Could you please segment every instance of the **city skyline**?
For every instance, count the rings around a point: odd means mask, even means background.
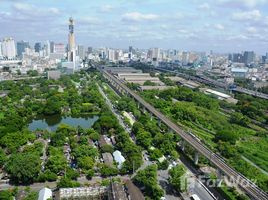
[[[88,2],[84,5],[82,0],[74,2],[72,1],[48,1],[44,2],[31,0],[15,1],[0,0],[0,4],[2,8],[0,15],[0,26],[5,28],[0,31],[0,38],[9,37],[13,37],[16,41],[25,40],[33,43],[41,41],[50,40],[57,42],[68,43],[68,37],[66,36],[68,20],[71,15],[76,21],[76,39],[78,44],[96,47],[104,46],[118,48],[126,48],[129,46],[134,46],[138,48],[143,48],[158,47],[166,49],[173,48],[177,49],[198,51],[233,52],[252,50],[262,55],[267,51],[268,41],[266,34],[268,34],[268,0],[236,0],[198,1],[194,0],[176,2],[178,1],[171,0],[168,4],[161,0],[144,2],[135,0],[130,2],[122,0],[118,1],[110,1]]]

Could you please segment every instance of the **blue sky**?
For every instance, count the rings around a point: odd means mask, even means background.
[[[77,43],[88,46],[99,47],[103,47],[126,48],[130,45],[140,48],[160,47],[166,49],[171,48],[183,50],[188,50],[207,51],[212,50],[216,52],[236,52],[244,50],[253,50],[259,53],[268,52],[268,0],[108,0],[16,0],[0,0],[0,38],[11,36],[17,40],[24,40],[32,42],[50,40],[57,42],[67,43],[68,25],[68,19],[71,15],[75,20],[75,32]]]

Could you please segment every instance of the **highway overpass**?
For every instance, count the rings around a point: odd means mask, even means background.
[[[181,129],[177,124],[173,122],[160,112],[151,105],[144,100],[137,94],[126,86],[119,80],[111,74],[109,72],[105,71],[100,68],[97,68],[109,82],[115,88],[120,92],[129,96],[133,98],[136,102],[159,120],[165,124],[169,129],[176,133],[181,137],[183,141],[185,141],[190,145],[198,152],[207,158],[210,162],[214,164],[219,171],[225,175],[231,180],[234,180],[241,189],[245,191],[245,193],[253,199],[260,200],[268,200],[268,194],[261,189],[243,175],[238,172],[225,163],[224,159],[218,155],[214,153],[203,144],[199,141]]]

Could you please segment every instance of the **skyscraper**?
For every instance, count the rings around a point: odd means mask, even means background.
[[[2,42],[0,40],[0,58],[2,58]]]
[[[78,45],[77,50],[78,55],[80,59],[84,59],[85,57],[85,51],[84,46],[80,45]]]
[[[254,57],[255,55],[253,51],[245,51],[244,54],[243,58],[244,56],[244,62],[247,66],[248,65],[254,62]]]
[[[55,51],[55,44],[52,40],[50,43],[50,53],[54,53]]]
[[[3,57],[7,58],[8,59],[14,59],[16,56],[16,50],[15,43],[14,39],[10,38],[5,38],[4,40],[3,38],[2,45],[2,51]]]
[[[68,59],[71,63],[72,62],[75,60],[75,43],[74,28],[74,22],[73,18],[70,18],[69,21],[69,31],[68,46]]]
[[[34,46],[35,52],[39,53],[41,50],[41,43],[39,41],[37,44],[36,42]]]
[[[17,42],[17,55],[20,57],[22,57],[22,53],[24,53],[26,48],[29,48],[30,47],[29,42],[24,41],[21,41]]]

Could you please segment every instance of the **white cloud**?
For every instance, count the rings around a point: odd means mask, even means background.
[[[268,0],[218,0],[218,3],[219,1],[221,5],[225,5],[227,6],[236,8],[240,7],[249,8],[253,8],[259,5],[262,5],[268,3]]]
[[[132,21],[136,22],[143,21],[150,21],[155,20],[159,18],[159,16],[154,14],[144,14],[137,12],[132,12],[128,13],[125,13],[122,18],[125,21]]]
[[[249,27],[245,30],[249,33],[252,34],[253,33],[257,33],[259,31],[254,27]]]
[[[25,15],[38,16],[43,16],[48,15],[48,16],[60,14],[60,13],[59,9],[54,7],[46,8],[38,7],[30,4],[24,3],[14,3],[13,6],[14,9],[18,12]]]
[[[215,26],[214,27],[219,30],[224,30],[226,28],[221,24],[215,24]]]
[[[113,10],[115,8],[111,5],[108,4],[101,6],[100,9],[101,12],[109,12]]]
[[[232,18],[233,20],[244,21],[250,20],[255,21],[259,20],[260,19],[262,15],[261,15],[260,11],[255,9],[255,10],[250,11],[240,12],[233,13]]]
[[[205,11],[210,10],[210,5],[208,3],[205,3],[201,4],[197,7],[201,10],[207,10]]]

